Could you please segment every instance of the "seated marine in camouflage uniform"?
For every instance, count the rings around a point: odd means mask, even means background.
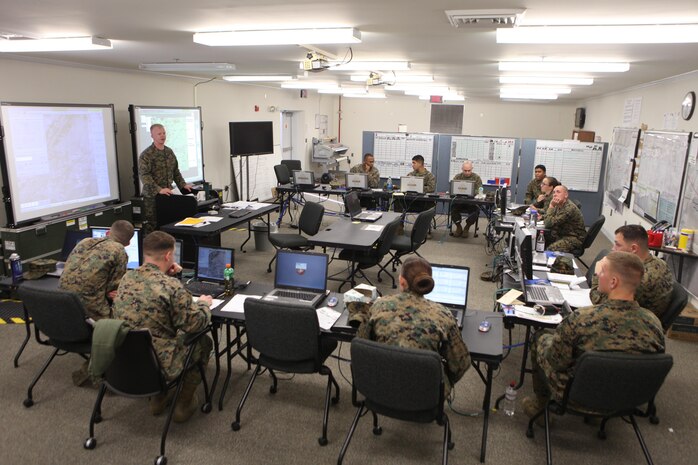
[[[182,372],[188,348],[183,344],[187,333],[196,333],[206,328],[211,319],[209,307],[212,301],[211,296],[200,296],[195,303],[191,295],[174,275],[181,271],[181,267],[173,261],[176,240],[170,235],[156,230],[143,240],[144,265],[125,274],[121,282],[114,304],[114,318],[124,320],[130,329],[146,329],[150,331],[157,356],[168,379],[174,379]],[[185,422],[197,410],[198,400],[195,391],[201,381],[201,377],[196,365],[201,363],[205,367],[208,362],[212,346],[211,338],[203,335],[196,344],[189,369],[184,375],[183,385],[175,407],[173,418],[175,422]],[[150,399],[151,412],[155,415],[163,412],[175,390],[169,390],[170,396],[160,395]]]
[[[536,197],[531,205],[532,207],[537,209],[539,219],[543,219],[546,213],[549,208],[553,198],[553,189],[561,184],[555,177],[549,176],[551,177],[545,176],[540,184],[540,189],[541,193]]]
[[[534,171],[534,177],[528,184],[524,199],[524,204],[529,205],[536,201],[542,193],[541,185],[543,181],[546,176],[546,167],[541,164],[535,166]]]
[[[412,159],[412,163],[413,171],[407,174],[407,176],[424,177],[424,193],[431,193],[435,192],[436,188],[436,179],[434,175],[429,171],[428,171],[424,165],[425,161],[423,155],[415,155]]]
[[[363,157],[363,162],[352,167],[349,172],[357,174],[367,174],[368,180],[368,188],[380,188],[380,174],[378,169],[374,165],[374,156],[370,153],[366,153]]]
[[[644,276],[635,293],[635,299],[641,307],[646,308],[651,311],[660,319],[669,306],[674,280],[672,273],[664,261],[652,255],[648,248],[648,238],[646,230],[641,225],[626,225],[616,229],[613,251],[620,251],[632,253],[642,260],[644,267]],[[592,303],[597,304],[605,302],[609,296],[599,290],[598,276],[594,275],[590,293]]]
[[[597,264],[597,273],[599,280],[599,289],[609,297],[603,304],[578,309],[561,322],[555,331],[542,331],[535,335],[531,348],[531,357],[534,371],[533,384],[536,399],[525,398],[522,404],[525,412],[530,418],[541,410],[550,397],[558,401],[562,399],[567,382],[573,373],[576,360],[586,351],[611,351],[637,354],[642,353],[662,353],[665,347],[663,330],[658,318],[650,311],[640,306],[633,298],[644,273],[642,261],[635,255],[625,252],[612,252]]]
[[[396,346],[429,350],[439,353],[444,361],[444,371],[445,395],[448,395],[452,387],[463,375],[470,366],[470,357],[453,314],[440,304],[424,298],[435,286],[431,274],[431,266],[426,260],[412,255],[404,261],[399,278],[401,293],[378,299],[370,308],[368,316],[358,329],[357,336]]]
[[[455,237],[468,237],[470,228],[477,220],[480,211],[478,206],[464,203],[454,198],[451,209],[451,218],[457,229],[449,234]],[[473,190],[476,194],[481,186],[482,188],[482,181],[479,175],[473,172],[473,163],[469,159],[462,163],[461,172],[454,176],[453,180],[462,180],[474,182]],[[465,228],[461,227],[462,213],[467,213]]]
[[[548,250],[558,251],[571,253],[576,249],[581,248],[586,235],[586,231],[582,214],[576,206],[569,199],[568,189],[564,185],[559,185],[553,189],[553,199],[550,203],[550,207],[545,214],[544,224],[550,235],[552,243],[547,246]]]

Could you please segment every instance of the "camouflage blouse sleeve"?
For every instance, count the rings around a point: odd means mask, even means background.
[[[379,171],[377,168],[373,167],[368,174],[368,184],[370,188],[379,188],[380,186],[380,176]]]
[[[478,189],[484,185],[480,176],[476,174],[476,179],[474,188],[476,193],[480,190]]]
[[[153,195],[157,194],[160,188],[156,183],[153,176],[153,171],[152,160],[147,149],[139,156],[138,165],[139,176],[143,186],[144,193],[150,193]]]
[[[127,271],[128,257],[123,247],[119,252],[115,254],[113,266],[106,286],[106,291],[110,292],[117,289],[122,278]]]
[[[425,175],[424,184],[424,189],[425,193],[431,193],[435,192],[436,188],[436,179],[433,173],[429,172]]]
[[[442,347],[442,355],[446,362],[446,374],[453,386],[461,378],[470,366],[470,357],[469,352],[455,323],[449,329],[448,336],[448,340],[443,342]]]
[[[576,318],[578,314],[576,313],[569,316],[562,321],[552,336],[551,342],[545,354],[545,356],[553,368],[559,371],[564,371],[570,368],[574,363],[574,349]]]
[[[194,333],[203,329],[209,324],[211,319],[209,306],[201,302],[194,302],[190,293],[180,284],[176,288],[172,294],[171,302],[172,306],[172,323],[174,327],[187,333]]]

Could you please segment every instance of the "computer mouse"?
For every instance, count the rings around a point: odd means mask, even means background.
[[[335,296],[331,296],[327,301],[327,306],[331,307],[335,307],[337,305],[338,301],[338,300]]]
[[[487,332],[490,330],[491,326],[490,322],[486,320],[483,320],[480,324],[478,328],[479,331],[482,332]]]

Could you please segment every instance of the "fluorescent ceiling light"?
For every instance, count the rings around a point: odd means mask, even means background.
[[[283,82],[281,85],[282,88],[293,89],[308,89],[337,88],[338,84],[336,82],[322,81],[291,81],[287,82]]]
[[[505,86],[500,88],[501,93],[538,93],[547,94],[571,94],[571,88],[567,87],[539,86],[528,86],[520,85],[518,86]]]
[[[593,78],[575,77],[569,77],[559,76],[555,77],[529,76],[500,76],[499,80],[500,84],[530,84],[553,85],[590,85],[594,82]]]
[[[698,24],[661,25],[653,24],[651,25],[563,26],[525,26],[508,29],[496,29],[497,43],[536,44],[657,44],[680,43],[698,43]]]
[[[367,93],[363,94],[353,93],[346,93],[342,96],[349,98],[357,98],[378,99],[385,99],[386,95],[383,93]]]
[[[403,83],[428,83],[434,81],[434,75],[399,75],[395,76],[388,74],[390,75],[383,75],[382,79],[390,82]],[[356,82],[365,82],[369,79],[368,75],[360,74],[362,75],[352,75],[350,78],[351,81]]]
[[[239,46],[262,45],[286,45],[309,44],[348,44],[361,42],[361,34],[359,30],[349,27],[337,28],[293,29],[249,30],[210,32],[198,32],[193,35],[193,42],[210,46]]]
[[[328,61],[331,70],[366,71],[406,71],[410,69],[410,63],[406,61],[352,61],[348,62],[336,61]]]
[[[35,52],[58,51],[104,50],[113,48],[110,40],[101,38],[87,37],[54,38],[38,39],[19,38],[5,39],[0,39],[0,52]]]
[[[509,61],[499,62],[499,71],[522,71],[545,72],[625,72],[629,70],[630,65],[626,62],[579,62],[557,61],[537,61]]]
[[[232,76],[223,76],[223,79],[230,82],[263,82],[286,81],[292,81],[294,78],[290,75],[234,75]]]
[[[415,96],[424,95],[444,95],[454,93],[447,87],[436,87],[432,88],[426,87],[418,88],[406,90],[404,92],[405,95],[411,95]]]
[[[198,72],[223,73],[235,71],[236,67],[234,64],[213,62],[163,62],[159,63],[143,63],[139,65],[139,69],[148,71],[167,72]]]
[[[540,100],[555,100],[558,98],[557,94],[528,93],[508,93],[500,92],[500,99],[517,99]]]
[[[344,87],[335,87],[333,88],[322,88],[318,89],[318,93],[325,94],[365,94],[369,92],[365,89],[367,88],[359,87],[352,88]]]

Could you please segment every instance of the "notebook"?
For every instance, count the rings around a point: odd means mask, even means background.
[[[474,191],[474,187],[475,183],[471,181],[463,180],[451,180],[451,189],[450,191],[451,195],[467,197],[472,197],[475,195]]]
[[[50,276],[60,277],[64,271],[65,262],[70,254],[77,244],[77,243],[86,238],[92,237],[89,230],[78,231],[74,230],[66,230],[63,246],[60,259],[56,264],[56,270],[46,274]]]
[[[346,176],[346,185],[347,189],[351,189],[368,190],[368,175],[364,173],[347,173]]]
[[[230,263],[234,268],[234,253],[233,249],[220,247],[202,245],[197,247],[197,253],[195,271],[194,277],[184,285],[185,287],[193,296],[204,295],[218,296],[224,292],[224,271],[226,264]]]
[[[277,254],[274,284],[275,288],[264,296],[263,300],[292,305],[305,305],[317,308],[328,294],[327,287],[328,258],[327,254],[279,250]]]
[[[400,192],[412,192],[420,194],[424,194],[424,178],[417,176],[402,176],[400,183]]]
[[[137,227],[134,231],[134,234],[128,246],[124,247],[128,257],[127,269],[134,269],[140,267],[142,260],[140,231]],[[96,238],[105,237],[110,228],[108,227],[91,227],[92,238]]]
[[[357,192],[353,191],[345,194],[344,198],[345,206],[345,210],[349,215],[353,222],[355,220],[366,222],[374,222],[381,218],[383,213],[374,211],[362,211],[359,197]]]
[[[431,301],[437,302],[450,309],[457,321],[460,328],[463,324],[463,318],[466,311],[470,270],[468,266],[446,265],[432,264],[432,277],[435,284],[433,290],[424,296]]]

